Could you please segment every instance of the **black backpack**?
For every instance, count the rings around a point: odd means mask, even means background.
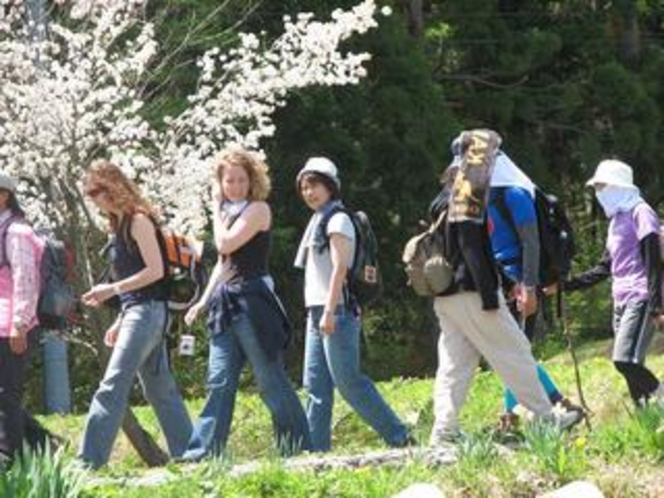
[[[574,233],[568,218],[562,206],[556,197],[535,188],[535,207],[537,218],[540,248],[540,258],[539,285],[545,287],[557,282],[564,281],[571,269],[572,260],[576,252],[576,247]],[[495,200],[495,205],[503,218],[512,228],[516,233],[516,228],[508,207],[505,203],[503,188],[499,188]]]
[[[70,315],[76,307],[77,299],[70,281],[73,263],[72,258],[64,242],[48,234],[42,233],[35,233],[36,237],[40,237],[44,244],[40,265],[40,274],[41,278],[40,295],[37,310],[38,319],[42,327],[53,330],[61,330],[67,327]]]
[[[332,216],[337,213],[342,212],[346,213],[352,221],[355,231],[355,252],[353,261],[347,275],[348,291],[361,305],[371,304],[379,298],[382,293],[382,278],[380,273],[377,259],[378,247],[377,240],[368,217],[364,211],[352,211],[343,206],[339,206],[330,210],[320,222],[319,227],[325,240],[324,248],[329,246],[329,238],[327,234],[327,226]]]

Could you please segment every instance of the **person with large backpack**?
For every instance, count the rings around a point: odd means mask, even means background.
[[[212,203],[214,240],[218,253],[218,259],[208,284],[199,301],[190,308],[184,319],[190,325],[202,311],[206,309],[209,338],[208,394],[184,455],[178,461],[193,462],[204,458],[220,456],[226,450],[241,373],[248,362],[251,366],[261,397],[272,417],[275,447],[281,456],[290,456],[311,448],[310,436],[304,411],[283,364],[284,355],[292,336],[292,328],[284,309],[274,290],[274,282],[269,272],[268,261],[272,237],[273,215],[267,200],[271,187],[268,167],[257,154],[246,149],[234,147],[223,151],[214,161],[213,196]]]
[[[459,413],[466,399],[472,380],[482,355],[523,405],[533,413],[536,419],[562,429],[568,429],[582,419],[578,412],[557,413],[537,378],[537,367],[528,341],[509,311],[499,285],[499,278],[488,232],[487,205],[493,164],[502,139],[492,130],[472,130],[462,133],[460,138],[464,154],[456,157],[443,176],[443,189],[432,205],[431,211],[432,219],[438,219],[442,210],[447,210],[447,220],[444,227],[439,227],[446,239],[447,259],[453,270],[451,284],[434,298],[434,310],[440,323],[440,334],[438,342],[438,365],[434,386],[434,420],[430,440],[431,446],[457,441],[461,435],[459,424]]]
[[[47,442],[52,441],[52,435],[24,409],[23,400],[26,368],[28,363],[28,353],[37,348],[39,333],[37,310],[40,291],[40,272],[39,263],[43,249],[36,241],[33,229],[27,222],[16,195],[16,181],[7,174],[0,173],[0,278],[0,466],[9,466],[21,450],[24,443],[33,451],[43,451]]]
[[[307,394],[306,411],[312,436],[313,450],[322,452],[331,450],[331,427],[335,385],[346,401],[390,446],[401,447],[415,443],[408,429],[385,401],[371,380],[360,369],[360,334],[361,326],[359,305],[349,281],[357,246],[358,231],[340,198],[341,185],[337,168],[332,161],[324,157],[311,157],[299,172],[296,179],[297,190],[306,205],[314,212],[302,237],[296,257],[295,266],[304,269],[304,295],[307,316],[303,381]]]
[[[541,255],[542,251],[535,200],[537,186],[502,150],[498,150],[490,182],[488,209],[488,216],[491,245],[502,279],[503,289],[510,311],[520,325],[522,330],[531,343],[534,339],[540,301],[539,295]],[[551,402],[566,410],[583,411],[562,394],[544,367],[538,363],[537,368],[538,377]],[[509,389],[505,389],[504,400],[505,412],[500,416],[499,431],[511,431],[518,426],[519,416],[514,412],[518,402],[514,395]]]
[[[116,277],[114,282],[96,284],[82,296],[82,303],[96,308],[116,295],[119,299],[121,308],[115,321],[105,332],[104,343],[113,350],[102,380],[92,399],[78,454],[79,461],[86,467],[96,469],[107,463],[127,407],[134,380],[138,375],[145,397],[154,409],[165,436],[170,456],[179,456],[185,451],[192,428],[191,421],[169,365],[165,337],[169,325],[168,290],[165,280],[166,261],[159,239],[159,230],[155,222],[157,214],[150,202],[142,196],[137,185],[126,176],[119,167],[104,159],[91,164],[83,179],[84,193],[108,220],[114,243],[112,258],[113,272]]]
[[[613,159],[600,161],[594,174],[586,185],[594,188],[596,197],[605,214],[610,219],[604,255],[595,267],[572,277],[564,283],[564,291],[575,291],[585,289],[608,278],[612,279],[613,317],[612,321],[614,337],[612,359],[615,367],[625,379],[631,397],[637,407],[644,406],[652,401],[664,408],[664,386],[645,365],[646,354],[652,339],[655,326],[664,326],[664,297],[662,293],[662,270],[660,240],[660,224],[656,213],[641,196],[640,191],[633,183],[633,169],[624,162]]]

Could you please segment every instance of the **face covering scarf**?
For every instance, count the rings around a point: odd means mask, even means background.
[[[640,195],[638,188],[634,187],[623,187],[608,185],[596,192],[596,197],[599,203],[602,207],[607,217],[612,218],[616,213],[630,210],[639,203],[643,201]]]
[[[491,187],[518,187],[528,191],[531,197],[535,198],[535,185],[525,173],[502,151],[498,151],[496,158],[494,167],[490,182]]]

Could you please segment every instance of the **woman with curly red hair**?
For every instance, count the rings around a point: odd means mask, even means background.
[[[95,307],[117,295],[122,306],[120,313],[105,335],[105,342],[113,351],[102,380],[91,402],[84,434],[80,446],[79,457],[86,466],[95,469],[106,464],[126,410],[132,385],[137,375],[146,398],[154,408],[165,435],[171,456],[179,456],[184,452],[192,429],[191,421],[168,364],[165,337],[169,322],[167,287],[164,280],[166,267],[159,239],[161,235],[156,222],[157,212],[147,199],[142,196],[137,186],[115,165],[107,161],[100,161],[93,164],[86,173],[83,181],[85,194],[108,220],[110,232],[113,238],[112,267],[116,279],[114,283],[101,283],[94,286],[81,297],[84,304]]]

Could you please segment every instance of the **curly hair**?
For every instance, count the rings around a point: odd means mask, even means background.
[[[131,215],[142,213],[157,221],[159,215],[157,210],[150,201],[144,198],[135,182],[128,178],[119,167],[107,160],[102,159],[92,163],[86,172],[83,180],[86,185],[104,189],[112,206],[124,214]],[[120,219],[115,213],[104,213],[109,218],[110,230],[115,233],[119,229]]]
[[[262,201],[266,200],[269,195],[271,188],[271,181],[269,175],[269,168],[266,163],[259,158],[257,154],[239,147],[232,147],[224,150],[217,156],[213,163],[214,179],[221,184],[221,181],[226,168],[233,166],[238,166],[243,168],[249,177],[249,190],[247,199],[251,201],[258,200]]]

